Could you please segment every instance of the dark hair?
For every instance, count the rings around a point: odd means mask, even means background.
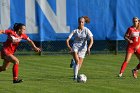
[[[133,17],[133,21],[134,19],[138,19],[139,21],[139,18],[137,17]]]
[[[23,25],[24,27],[25,25],[21,23],[15,23],[13,27],[13,30],[17,32],[20,28],[21,30]]]
[[[82,16],[78,18],[78,20],[79,22],[81,18],[84,18],[86,23],[90,23],[90,20],[88,16]]]

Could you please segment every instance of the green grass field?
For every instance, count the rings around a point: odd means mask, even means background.
[[[134,79],[132,76],[131,70],[137,65],[138,61],[135,56],[133,56],[125,71],[124,75],[122,78],[118,78],[117,76],[119,72],[122,63],[124,59],[124,54],[120,55],[99,55],[93,54],[95,55],[87,56],[85,59],[82,67],[79,73],[82,73],[86,75],[88,79],[86,83],[78,83],[73,81],[72,78],[73,74],[73,70],[69,67],[71,56],[69,55],[55,55],[35,56],[18,56],[19,60],[20,60],[19,75],[20,78],[24,79],[24,82],[19,84],[13,84],[12,81],[12,63],[9,69],[5,72],[1,72],[0,75],[0,93],[138,93],[140,92],[139,87],[140,89],[140,77],[137,78],[139,79]],[[2,64],[2,60],[0,60],[0,64]]]

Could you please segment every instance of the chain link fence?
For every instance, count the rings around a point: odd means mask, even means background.
[[[120,41],[114,40],[95,40],[91,50],[91,54],[113,54],[124,53],[126,49],[127,43],[125,40],[118,40]],[[67,54],[69,53],[68,49],[66,45],[66,41],[48,41],[38,42],[34,41],[34,43],[35,43],[37,47],[41,48],[42,51],[41,54],[38,55],[57,54]],[[16,53],[14,54],[19,55],[35,55],[38,54],[34,52],[32,48],[28,43],[29,42],[21,42],[17,49]],[[2,41],[0,44],[0,49],[2,49]],[[70,41],[70,44],[72,44],[72,41]]]

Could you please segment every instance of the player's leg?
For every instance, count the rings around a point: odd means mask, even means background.
[[[124,62],[123,62],[120,70],[119,77],[121,77],[126,68],[128,63],[130,60],[133,53],[128,53],[127,51],[125,58]]]
[[[140,47],[135,54],[139,61],[139,62],[135,69],[138,70],[140,69]]]
[[[3,64],[4,65],[0,66],[0,73],[2,71],[6,71],[9,67],[10,66],[10,62],[4,59]]]
[[[71,59],[70,68],[73,68],[75,64],[75,62],[74,58]]]
[[[80,57],[79,58],[79,66],[78,70],[80,70],[81,67],[84,59]]]
[[[136,53],[135,54],[137,58],[138,58],[139,62],[135,68],[133,69],[132,70],[132,74],[134,78],[137,78],[138,72],[138,71],[140,68],[140,54]]]
[[[14,55],[10,54],[11,55],[6,56],[6,60],[7,60],[13,63],[13,71],[12,69],[13,73],[13,83],[18,83],[22,82],[22,79],[19,80],[18,77],[18,71],[19,61]]]
[[[74,70],[74,80],[76,80],[78,75],[79,62],[79,58],[77,52],[73,52],[73,57],[75,61]]]
[[[78,67],[79,71],[81,67],[84,59],[85,58],[86,50],[88,49],[82,49],[82,50],[78,52],[79,60],[79,69]]]
[[[3,64],[4,65],[0,66],[0,73],[2,71],[6,71],[7,67],[8,68],[10,64],[10,62],[8,62],[5,58],[6,55],[4,51],[2,49],[1,53],[1,57],[3,60]]]

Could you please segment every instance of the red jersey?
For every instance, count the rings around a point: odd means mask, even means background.
[[[131,46],[136,47],[140,42],[140,36],[139,38],[140,31],[136,29],[133,27],[129,27],[127,31],[127,34],[133,42],[134,43],[128,43],[128,46]]]
[[[14,53],[16,50],[18,46],[20,41],[23,39],[27,40],[28,36],[25,34],[21,34],[19,37],[18,33],[17,35],[15,31],[11,30],[5,30],[5,34],[9,35],[8,36],[6,42],[3,43],[3,50],[1,51],[5,52],[3,53],[7,55],[10,54],[14,54]]]

